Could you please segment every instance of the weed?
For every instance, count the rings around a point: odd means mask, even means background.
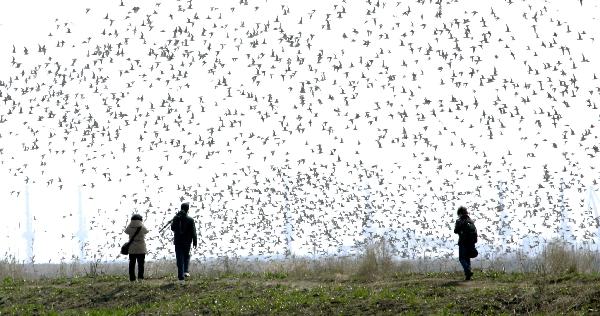
[[[279,279],[279,280],[288,278],[287,277],[287,274],[283,272],[265,272],[264,277],[267,279]]]
[[[93,277],[101,275],[105,273],[102,268],[101,262],[99,259],[91,261],[88,264],[88,268],[84,270],[86,276],[91,277]]]
[[[374,280],[381,276],[386,276],[392,273],[396,267],[394,263],[389,244],[387,243],[385,239],[381,238],[378,242],[366,245],[363,255],[358,259],[358,267],[355,276],[357,279],[364,280]],[[406,269],[406,265],[400,269]]]

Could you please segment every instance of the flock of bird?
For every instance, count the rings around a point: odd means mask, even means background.
[[[385,1],[381,0],[286,3],[275,1],[204,2],[191,0],[151,2],[121,0],[107,13],[90,8],[81,13],[89,18],[86,28],[59,20],[43,40],[25,47],[12,47],[10,74],[0,74],[0,168],[21,184],[39,183],[58,192],[69,184],[59,162],[72,163],[90,200],[104,187],[123,183],[127,189],[112,198],[123,206],[114,210],[102,207],[102,201],[93,200],[94,214],[89,216],[90,239],[85,243],[89,259],[112,258],[124,238],[122,223],[136,209],[142,213],[150,230],[148,245],[152,259],[172,256],[169,232],[159,233],[159,228],[170,219],[181,201],[191,201],[191,214],[198,220],[199,256],[258,256],[269,258],[295,253],[342,255],[349,247],[385,237],[397,256],[454,255],[456,239],[452,231],[458,205],[467,205],[480,231],[480,254],[538,246],[551,232],[581,243],[597,244],[599,219],[584,195],[598,183],[598,135],[600,80],[593,51],[584,50],[598,44],[592,30],[579,29],[557,18],[547,7],[547,1],[477,1],[475,7],[456,1]],[[169,200],[165,192],[176,187],[179,200]],[[22,188],[16,186],[10,195],[22,198]]]

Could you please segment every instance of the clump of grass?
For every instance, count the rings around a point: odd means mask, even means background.
[[[600,256],[588,249],[576,249],[566,242],[558,239],[554,239],[547,244],[537,259],[537,273],[542,275],[553,274],[586,273],[599,273]]]
[[[85,276],[90,277],[96,277],[105,274],[105,272],[99,259],[98,259],[88,262],[87,268],[84,268],[84,272]]]
[[[239,259],[236,257],[228,256],[224,256],[226,257],[221,258],[221,265],[223,269],[222,273],[229,275],[234,274],[239,271],[238,270],[239,264]]]
[[[577,269],[579,273],[583,273],[594,274],[600,273],[600,257],[598,253],[589,249],[582,249],[577,252],[578,254],[576,262],[577,262]]]
[[[285,279],[287,278],[287,274],[284,272],[272,272],[268,271],[264,273],[264,278],[269,279],[275,280],[280,279]]]
[[[409,260],[401,260],[396,262],[395,262],[393,270],[395,274],[406,274],[413,273],[415,270],[414,264]]]
[[[170,276],[176,275],[177,271],[176,263],[172,260],[160,259],[161,260],[150,261],[145,264],[145,272],[148,278],[162,278]]]
[[[329,280],[344,278],[347,276],[352,274],[356,270],[356,266],[355,259],[346,255],[341,257],[325,257],[313,262],[312,267],[311,273],[318,277],[322,279],[331,279]]]
[[[358,279],[370,280],[374,279],[379,271],[378,267],[377,256],[376,252],[373,246],[367,246],[364,253],[360,259],[359,258],[359,263],[358,270],[355,275]]]
[[[356,278],[364,280],[372,280],[389,275],[394,269],[393,257],[388,244],[382,237],[379,241],[366,246],[363,255],[359,258],[357,270],[355,273]]]
[[[311,272],[309,261],[303,258],[299,258],[292,256],[291,258],[280,265],[280,269],[287,271],[288,276],[294,278],[303,278],[310,274]]]
[[[537,272],[542,275],[552,274],[573,273],[577,273],[577,255],[573,250],[569,249],[567,244],[564,242],[556,239],[549,242],[544,248],[538,257]]]
[[[26,275],[26,270],[24,262],[19,262],[14,255],[6,254],[5,255],[4,259],[0,259],[0,278],[4,280],[10,279],[12,281],[19,279],[25,279]]]
[[[530,273],[534,271],[534,266],[532,260],[532,259],[524,250],[520,249],[518,249],[515,253],[515,261],[517,262],[519,269],[520,273]]]

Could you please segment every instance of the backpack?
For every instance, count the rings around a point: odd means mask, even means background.
[[[177,214],[174,219],[173,222],[176,228],[176,229],[174,232],[176,235],[183,236],[184,232],[183,230],[184,220],[184,215],[180,214]]]
[[[467,220],[464,225],[463,228],[463,237],[464,241],[471,243],[477,243],[477,230],[472,220]]]

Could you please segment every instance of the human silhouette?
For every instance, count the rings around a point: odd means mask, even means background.
[[[149,232],[142,222],[142,216],[138,214],[134,214],[131,218],[131,220],[125,231],[131,239],[135,234],[135,236],[129,246],[129,273],[130,281],[136,281],[135,269],[136,261],[138,266],[138,271],[137,280],[144,280],[144,267],[145,255],[147,251],[145,240],[145,235]]]
[[[477,233],[474,222],[469,216],[467,209],[461,205],[457,211],[458,218],[455,224],[454,233],[459,235],[458,245],[459,247],[459,261],[463,268],[466,282],[472,279],[473,273],[471,269],[471,264],[470,259],[478,255],[475,246],[476,241],[477,243]]]
[[[171,224],[171,229],[174,233],[174,241],[176,258],[178,273],[178,279],[182,284],[186,277],[190,277],[189,272],[190,252],[192,243],[195,249],[197,246],[197,235],[194,220],[188,215],[189,209],[189,203],[181,203],[181,209],[174,217]]]

